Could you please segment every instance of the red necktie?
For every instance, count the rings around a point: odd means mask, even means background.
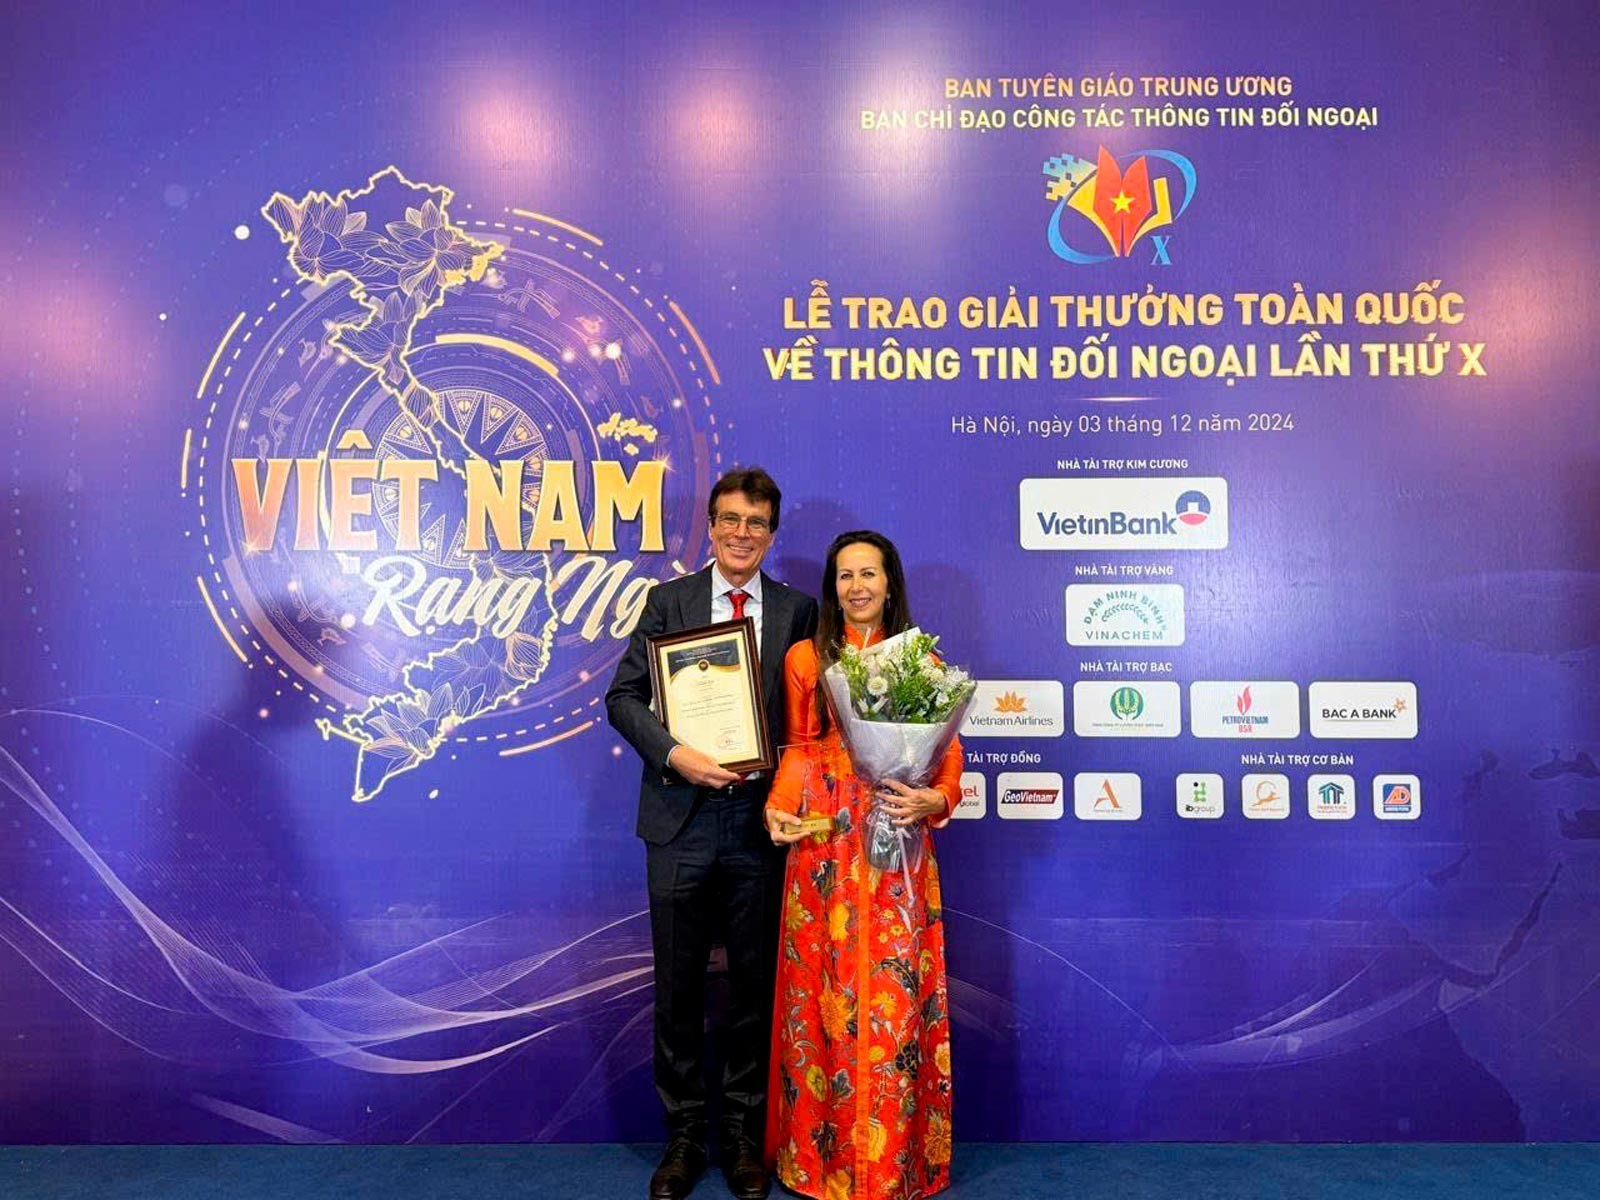
[[[744,617],[744,606],[749,597],[748,593],[742,590],[734,590],[727,594],[732,605],[733,613],[732,619],[739,620]]]

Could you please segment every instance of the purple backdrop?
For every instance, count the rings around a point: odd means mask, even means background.
[[[851,6],[261,5],[246,13],[99,5],[11,14],[0,118],[4,522],[0,522],[0,1141],[595,1141],[655,1137],[642,850],[632,835],[637,762],[605,725],[599,699],[643,586],[703,562],[707,483],[733,463],[764,463],[786,489],[774,572],[814,592],[824,546],[841,528],[881,527],[903,548],[918,616],[955,659],[1039,709],[1040,681],[1060,681],[1070,706],[1051,737],[969,737],[987,809],[938,836],[950,938],[958,1136],[970,1139],[1592,1139],[1600,1135],[1600,1070],[1585,1032],[1600,1015],[1600,768],[1595,767],[1600,541],[1594,529],[1595,24],[1582,6],[1357,3],[1313,13],[1277,6]],[[249,544],[232,462],[373,456],[457,464],[476,454],[528,463],[530,507],[560,484],[546,464],[570,460],[585,521],[596,499],[591,463],[665,463],[660,552],[626,519],[615,550],[466,551],[459,486],[430,492],[418,551],[396,551],[397,492],[377,489],[378,550],[293,549],[294,484],[273,547]],[[957,297],[1340,292],[1342,323],[1109,328],[1120,377],[990,379],[873,382],[775,379],[762,352],[808,336],[782,320],[824,281],[827,295],[948,298],[948,329],[812,330],[815,347],[1074,346],[1102,329],[957,327]],[[1224,549],[1028,549],[1022,479],[1224,479]],[[1180,645],[1069,645],[1066,586],[1181,586],[1187,634]],[[1296,681],[1300,736],[1245,748],[1195,735],[1194,681]],[[367,608],[384,577],[538,583],[504,628]],[[1413,683],[1415,738],[1313,737],[1312,681]],[[1105,146],[1137,211],[1141,153],[1174,212],[1121,255],[1070,205],[1051,249],[1051,212],[1094,172],[1114,210]],[[1328,343],[1453,343],[1442,375],[1368,373],[1359,349],[1347,374],[1269,378],[1267,346],[1298,355],[1311,328]],[[1133,344],[1261,344],[1254,378],[1131,377]],[[1460,325],[1360,325],[1353,298],[1435,282],[1465,303]],[[1074,817],[1074,776],[1136,773],[1144,807],[1136,823]],[[1100,739],[1089,727],[1159,703],[1151,677],[1179,687],[1178,736]],[[1061,775],[1062,819],[1009,821],[1005,772]],[[1146,98],[1144,78],[1249,78],[1292,95]],[[1184,820],[1174,791],[1184,771],[1222,776],[1223,818]],[[1389,772],[1420,782],[1417,820],[1379,820],[1370,789]],[[1288,819],[1246,820],[1249,772],[1287,775]],[[1309,775],[1350,774],[1355,816],[1312,820]],[[1118,715],[1070,705],[1074,682],[1129,685]],[[354,272],[371,298],[409,297],[363,336]],[[431,435],[406,401],[439,400]]]

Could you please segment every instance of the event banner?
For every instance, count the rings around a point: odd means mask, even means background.
[[[1583,4],[770,5],[300,4],[72,5],[8,12],[0,134],[0,424],[0,1142],[484,1142],[650,1140],[661,1133],[650,1068],[652,982],[636,754],[607,724],[603,694],[652,587],[710,562],[707,498],[722,472],[760,464],[784,489],[769,575],[818,596],[825,547],[841,530],[879,529],[902,551],[915,621],[976,679],[958,818],[935,834],[948,939],[956,1137],[969,1140],[1590,1140],[1600,1137],[1600,765],[1600,438],[1595,417],[1597,26]],[[714,1009],[726,988],[722,950],[710,963]]]

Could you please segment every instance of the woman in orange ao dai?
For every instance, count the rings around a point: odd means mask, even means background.
[[[948,1187],[952,1146],[949,1020],[940,883],[931,838],[908,885],[903,870],[875,870],[865,857],[859,826],[874,798],[869,784],[856,777],[818,683],[846,643],[865,648],[912,626],[899,552],[882,534],[859,530],[839,536],[827,551],[817,638],[793,645],[785,660],[788,725],[784,754],[768,800],[767,823],[774,842],[789,843],[768,1097],[767,1148],[782,1183],[799,1194],[825,1200],[916,1200]],[[892,780],[879,795],[899,822],[944,827],[959,800],[962,754],[959,741],[952,743],[929,787],[912,788]],[[812,835],[796,829],[799,814],[834,816],[832,832]]]

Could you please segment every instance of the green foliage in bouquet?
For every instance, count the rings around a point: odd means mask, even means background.
[[[939,639],[915,629],[864,650],[846,645],[838,662],[848,684],[854,714],[864,720],[913,724],[939,724],[946,720],[977,687],[965,670],[941,664],[935,653]]]

